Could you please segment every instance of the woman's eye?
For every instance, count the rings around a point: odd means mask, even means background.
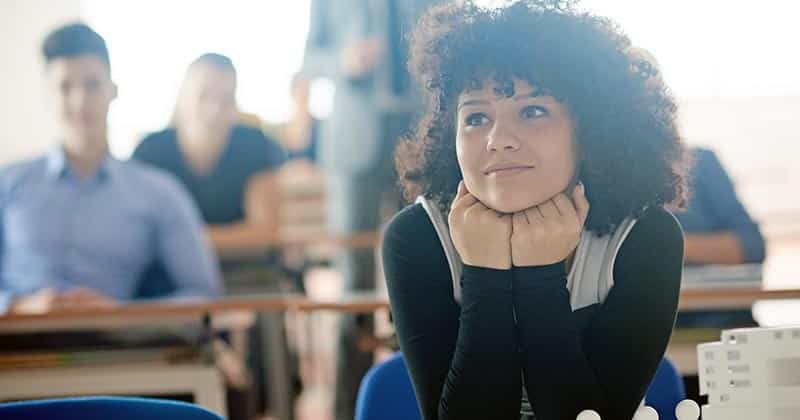
[[[485,114],[481,113],[475,113],[468,115],[465,119],[465,124],[468,126],[479,126],[484,124],[488,122],[488,118]]]
[[[547,115],[548,111],[544,108],[540,106],[531,105],[523,108],[520,112],[520,116],[524,119],[532,119],[541,117]]]

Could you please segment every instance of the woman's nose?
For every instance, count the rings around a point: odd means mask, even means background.
[[[520,146],[520,142],[513,131],[508,128],[506,123],[496,121],[488,135],[487,144],[487,151],[510,150],[517,150]]]

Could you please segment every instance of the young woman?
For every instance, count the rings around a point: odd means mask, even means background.
[[[274,244],[277,238],[279,199],[276,173],[286,158],[285,152],[277,142],[265,136],[260,129],[241,124],[236,102],[237,72],[231,60],[221,54],[207,53],[194,60],[188,69],[179,94],[171,127],[149,135],[140,143],[134,153],[134,158],[170,172],[184,184],[193,196],[208,227],[207,233],[218,252],[223,253],[261,249]]]
[[[407,198],[420,197],[390,222],[383,241],[384,267],[399,339],[424,419],[573,419],[584,409],[594,409],[605,419],[632,419],[665,352],[676,312],[683,259],[683,239],[680,226],[664,206],[683,204],[685,191],[685,153],[674,123],[676,108],[664,85],[651,86],[650,67],[625,54],[631,43],[609,19],[578,11],[572,1],[520,1],[499,9],[484,9],[467,2],[436,7],[422,19],[412,37],[410,67],[427,95],[428,106],[414,134],[401,145],[396,159]]]

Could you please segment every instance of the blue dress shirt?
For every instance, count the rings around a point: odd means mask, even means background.
[[[198,212],[185,190],[167,174],[134,162],[121,162],[107,156],[93,178],[81,179],[73,172],[61,147],[40,158],[0,168],[0,313],[5,312],[16,297],[47,288],[65,291],[75,287],[88,287],[123,302],[134,298],[143,273],[156,262],[160,263],[173,283],[174,290],[168,297],[211,297],[221,294],[221,283],[218,265],[208,241]]]
[[[691,195],[686,211],[675,214],[686,233],[709,233],[725,231],[732,231],[737,237],[741,245],[746,263],[762,263],[765,257],[765,243],[758,226],[752,219],[737,197],[733,184],[717,157],[712,151],[705,149],[696,149],[692,151],[694,164],[690,172],[690,187]]]

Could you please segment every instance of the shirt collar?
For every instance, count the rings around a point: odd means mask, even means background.
[[[53,179],[62,179],[72,175],[72,171],[63,146],[57,146],[49,151],[46,158],[47,164],[47,174]],[[115,160],[111,157],[106,155],[101,163],[96,174],[89,180],[106,180],[111,176]]]

